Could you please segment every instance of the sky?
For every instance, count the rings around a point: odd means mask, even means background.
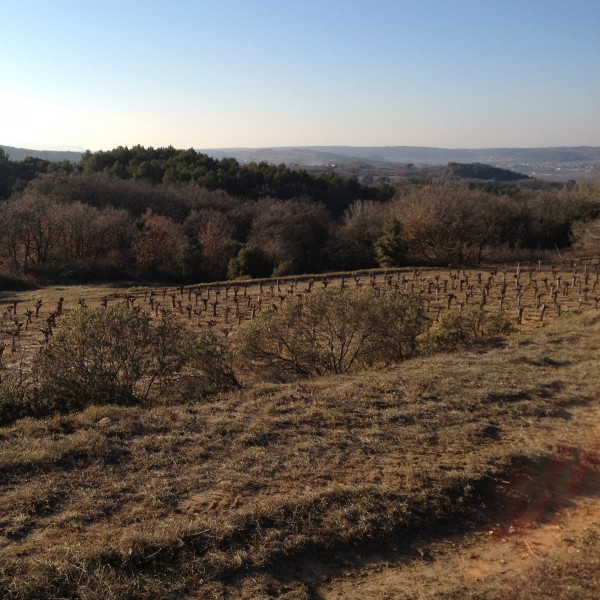
[[[449,148],[532,147],[600,145],[600,0],[104,0],[100,3],[75,0],[0,0],[0,145],[42,149],[105,149],[136,145],[200,149],[324,145],[377,146],[431,146]]]

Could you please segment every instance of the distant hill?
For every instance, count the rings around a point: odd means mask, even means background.
[[[79,162],[82,156],[82,152],[68,151],[37,150],[1,145],[0,146],[9,156],[10,160],[15,161],[21,161],[30,156],[36,158],[38,158],[52,162],[61,162],[67,160],[75,163]]]
[[[333,161],[361,160],[372,163],[397,163],[446,164],[450,162],[480,162],[509,161],[513,160],[539,162],[544,161],[567,162],[577,162],[600,161],[600,147],[511,148],[469,149],[450,149],[431,147],[407,146],[365,147],[343,146],[305,146],[299,147],[250,148],[201,149],[199,150],[216,158],[232,156],[238,159],[259,162],[263,160],[270,162],[279,161],[284,163],[295,162],[302,165],[312,166]]]
[[[197,150],[217,159],[232,157],[242,163],[263,161],[273,164],[285,164],[291,167],[328,167],[358,162],[376,166],[409,165],[431,166],[452,163],[480,163],[525,174],[532,177],[564,180],[591,177],[600,166],[600,147],[585,146],[575,147],[459,149],[411,146],[304,146],[298,147],[246,148],[213,148]],[[67,160],[78,163],[82,156],[81,152],[34,150],[0,145],[9,155],[11,160],[18,161],[30,156],[54,162]]]
[[[449,179],[465,179],[488,180],[500,182],[517,181],[531,178],[524,174],[480,163],[449,163],[445,175]]]
[[[216,158],[231,156],[242,162],[259,162],[282,163],[304,167],[330,166],[350,163],[359,161],[373,165],[408,164],[425,165],[446,165],[450,163],[481,163],[541,178],[562,179],[591,177],[594,170],[600,167],[600,147],[583,146],[579,147],[519,148],[449,149],[432,147],[402,146],[368,147],[338,146],[307,146],[301,147],[251,148],[202,149],[201,151]]]

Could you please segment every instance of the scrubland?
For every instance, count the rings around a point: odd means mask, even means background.
[[[445,312],[459,314],[471,305],[496,313],[502,302],[515,331],[505,337],[463,339],[452,352],[431,351],[401,363],[313,378],[246,382],[242,388],[214,395],[186,395],[186,379],[174,379],[163,393],[137,405],[93,405],[71,413],[19,419],[0,428],[0,591],[5,598],[329,598],[328,583],[356,566],[357,556],[383,555],[405,570],[431,555],[429,549],[449,535],[457,536],[510,522],[529,508],[547,517],[583,495],[594,499],[598,493],[598,427],[600,388],[600,318],[591,290],[596,275],[580,266],[577,271],[495,270],[494,293],[484,292],[489,273],[397,271],[327,278],[330,287],[393,287],[425,297],[432,332]],[[227,341],[241,321],[252,322],[252,306],[283,303],[309,286],[326,287],[321,280],[308,278],[230,285],[227,290],[182,288],[155,290],[155,298],[193,331],[210,329]],[[466,588],[451,583],[435,592],[441,597],[544,597],[549,581],[566,582],[574,592],[563,597],[593,598],[597,537],[590,531],[573,542],[582,553],[545,562],[507,592],[493,577],[485,577]],[[149,308],[150,290],[104,290],[73,291],[86,305],[131,302],[131,296],[159,321],[161,308]],[[14,355],[5,349],[5,366],[16,367],[20,358],[43,344],[40,326],[24,329]],[[67,311],[84,310],[67,288],[46,292],[43,307],[49,311],[61,295]],[[33,303],[40,290],[7,295],[2,302]],[[414,587],[404,597],[429,597]]]

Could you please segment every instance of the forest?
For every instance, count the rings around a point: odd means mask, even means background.
[[[85,153],[79,163],[55,163],[33,158],[13,162],[6,153],[0,152],[0,272],[6,284],[116,280],[188,282],[290,275],[406,265],[465,265],[529,259],[575,251],[583,255],[599,251],[600,186],[596,183],[534,184],[518,174],[476,163],[469,165],[449,164],[444,178],[408,179],[397,185],[342,177],[332,172],[314,174],[266,162],[242,164],[231,158],[215,159],[194,150],[136,147]]]

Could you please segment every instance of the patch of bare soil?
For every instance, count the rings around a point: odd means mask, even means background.
[[[565,584],[564,568],[558,574],[545,572],[548,566],[576,561],[585,563],[588,559],[597,564],[597,546],[590,551],[595,555],[587,556],[588,549],[582,540],[600,540],[600,412],[588,415],[586,421],[596,419],[596,425],[587,431],[586,449],[576,461],[551,461],[537,473],[523,474],[514,481],[505,483],[505,503],[494,519],[483,527],[475,525],[466,535],[449,532],[434,541],[425,541],[400,552],[382,548],[379,554],[355,558],[352,566],[344,572],[327,575],[316,596],[325,600],[374,600],[442,598],[489,598],[538,597],[538,579],[545,577],[544,585],[553,588],[555,598],[562,597],[563,587],[568,587],[567,598],[592,598],[570,580]],[[578,568],[577,577],[600,579],[600,574],[593,565],[592,570]],[[594,586],[594,581],[580,581],[586,587]]]

